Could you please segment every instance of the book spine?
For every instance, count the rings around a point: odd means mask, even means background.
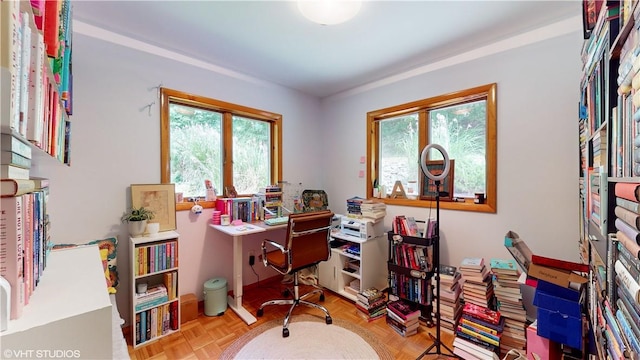
[[[632,331],[631,326],[628,321],[626,317],[619,308],[616,312],[616,318],[618,321],[622,330],[622,334],[623,334],[627,341],[627,342],[636,354],[640,353],[640,344],[636,334]]]
[[[640,185],[636,183],[621,182],[617,182],[614,188],[614,192],[615,196],[636,202],[640,201],[640,197],[637,195],[640,190]]]
[[[23,200],[21,196],[13,197],[1,198],[2,212],[0,212],[0,274],[11,284],[11,311],[10,320],[18,319],[22,314],[25,301],[24,279],[23,236]]]
[[[487,336],[483,335],[468,328],[459,325],[457,328],[458,331],[466,334],[480,340],[495,346],[499,346],[499,341],[496,340]]]
[[[618,259],[615,263],[615,272],[619,277],[622,283],[637,302],[640,302],[640,286],[637,281],[634,280],[631,275],[622,264]]]
[[[639,244],[640,244],[640,232],[639,232],[626,223],[621,219],[620,218],[616,218],[614,223],[617,230],[621,231],[626,235],[632,240]]]

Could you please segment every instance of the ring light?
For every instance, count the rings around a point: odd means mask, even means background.
[[[420,164],[423,172],[428,178],[434,181],[440,181],[445,179],[449,172],[450,168],[450,163],[449,159],[448,154],[444,148],[440,145],[436,144],[428,144],[422,151],[420,160],[422,160]],[[430,172],[427,166],[427,158],[429,151],[432,148],[438,150],[444,158],[444,167],[442,171],[439,175],[435,175]]]

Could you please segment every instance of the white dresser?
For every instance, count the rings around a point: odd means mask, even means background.
[[[112,359],[112,309],[106,286],[104,273],[98,247],[93,245],[52,251],[47,259],[47,266],[39,283],[23,310],[23,315],[18,319],[9,321],[8,331],[0,333],[0,341],[2,349],[2,358],[57,358]]]

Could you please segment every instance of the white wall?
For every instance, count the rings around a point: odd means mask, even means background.
[[[345,213],[346,199],[355,195],[364,196],[366,185],[357,172],[365,167],[358,162],[366,149],[366,112],[393,105],[492,82],[498,82],[498,214],[442,211],[443,260],[456,265],[464,256],[509,257],[501,242],[508,229],[518,232],[538,254],[577,260],[578,217],[576,104],[578,99],[580,32],[415,76],[367,91],[338,96],[323,101],[274,85],[228,72],[220,73],[204,66],[176,61],[177,55],[164,53],[160,56],[76,33],[74,37],[73,68],[74,109],[72,118],[71,167],[53,165],[48,161],[35,165],[32,174],[51,178],[50,208],[54,243],[79,243],[115,235],[119,236],[118,263],[121,283],[118,289],[118,303],[124,317],[129,318],[129,284],[128,235],[119,218],[130,202],[128,186],[133,183],[158,183],[160,179],[158,85],[283,114],[284,180],[303,183],[304,188],[326,189],[334,212]],[[181,294],[194,292],[202,299],[202,285],[206,279],[221,276],[231,280],[231,242],[224,238],[217,238],[206,224],[210,213],[206,211],[198,218],[185,211],[177,214],[177,229],[181,236]],[[428,209],[390,206],[386,222],[388,228],[393,215],[404,214],[424,218]],[[251,237],[244,248],[257,250],[262,237]],[[245,266],[245,284],[256,282],[256,276]],[[255,267],[261,279],[272,274],[259,264]]]
[[[324,180],[333,211],[345,213],[346,209],[345,199],[355,196],[365,196],[366,179],[357,177],[359,170],[366,170],[365,165],[359,163],[360,157],[366,154],[366,112],[489,83],[497,82],[498,128],[497,214],[491,214],[444,210],[440,210],[442,243],[441,262],[456,265],[466,256],[497,257],[511,258],[503,245],[504,235],[510,230],[516,231],[536,254],[578,261],[578,192],[577,105],[579,97],[581,32],[577,31],[567,35],[439,69],[363,92],[354,92],[325,99],[322,104],[323,126],[328,152],[324,159]],[[428,218],[430,209],[388,205],[385,221],[388,230],[393,216],[402,214],[422,219]]]
[[[283,115],[283,137],[284,179],[316,188],[320,186],[321,169],[310,165],[310,160],[317,159],[321,140],[318,136],[301,136],[301,134],[319,134],[319,100],[278,86],[257,81],[237,79],[162,57],[120,46],[76,33],[74,37],[73,60],[73,106],[71,152],[71,168],[49,161],[40,163],[33,168],[32,174],[51,178],[50,205],[52,228],[52,241],[56,243],[83,243],[90,240],[118,235],[118,266],[120,277],[117,298],[122,313],[128,320],[129,274],[128,234],[126,228],[118,219],[130,204],[129,185],[133,183],[160,183],[160,131],[158,85],[277,113]],[[231,281],[231,243],[215,245],[212,233],[205,221],[212,215],[206,211],[196,219],[187,212],[177,213],[177,230],[181,235],[181,293],[195,293],[201,297],[203,284],[208,278],[222,276]],[[258,249],[258,239],[253,239],[246,248]],[[264,267],[259,263],[255,270],[265,273]],[[255,276],[247,278],[248,282],[256,282]],[[154,101],[150,113],[146,106]]]

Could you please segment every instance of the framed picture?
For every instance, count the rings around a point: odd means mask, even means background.
[[[440,183],[439,189],[436,189],[436,183],[423,174],[421,178],[421,186],[420,199],[425,200],[435,200],[437,194],[439,193],[439,197],[441,201],[453,201],[454,167],[454,159],[449,159],[450,164],[449,172],[444,180],[443,179]],[[444,168],[444,160],[430,160],[425,163],[431,174],[436,175],[441,174]]]
[[[144,207],[154,212],[155,216],[153,221],[160,224],[160,231],[175,230],[176,226],[175,201],[175,184],[131,184],[131,200],[133,208]]]

